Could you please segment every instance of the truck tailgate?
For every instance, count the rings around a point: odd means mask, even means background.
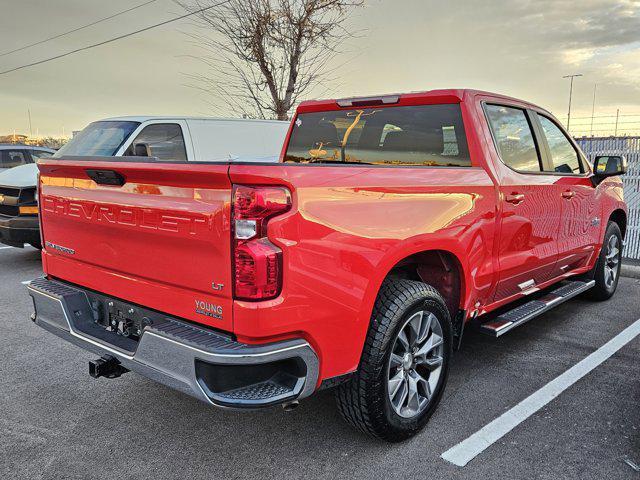
[[[230,212],[231,190],[227,165],[140,162],[137,158],[70,158],[66,159],[48,159],[40,162],[40,204],[43,239],[43,264],[46,274],[133,303],[225,330],[232,331],[232,317],[230,231]],[[97,177],[94,171],[108,172],[101,177],[117,180],[111,186]]]

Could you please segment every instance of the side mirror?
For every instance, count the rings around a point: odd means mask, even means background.
[[[625,156],[597,156],[594,161],[594,176],[598,183],[609,177],[623,175],[627,173],[627,161]]]
[[[149,144],[140,142],[142,143],[138,143],[134,144],[134,156],[149,157],[151,157],[151,150]]]

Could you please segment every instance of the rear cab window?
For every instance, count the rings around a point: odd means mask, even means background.
[[[131,121],[98,121],[90,124],[84,129],[76,135],[53,155],[53,158],[58,158],[64,156],[113,156],[129,137],[133,131],[137,128],[140,123]]]
[[[298,113],[284,157],[284,162],[307,163],[341,163],[350,164],[465,167],[471,166],[465,131],[459,104],[438,104],[434,105],[401,106],[343,109],[334,111]]]

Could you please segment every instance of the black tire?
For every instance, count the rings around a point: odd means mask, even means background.
[[[409,438],[417,433],[425,426],[441,399],[447,379],[449,363],[452,349],[452,329],[450,316],[443,299],[434,288],[421,282],[402,279],[386,279],[382,286],[375,304],[359,367],[351,379],[337,388],[335,394],[339,411],[348,423],[365,433],[390,442],[398,442]],[[438,319],[442,334],[442,364],[436,386],[432,391],[424,410],[417,413],[415,417],[405,418],[397,413],[391,403],[388,391],[391,352],[397,340],[400,330],[406,327],[408,319],[421,310],[432,314]]]
[[[595,285],[586,292],[586,296],[591,299],[597,301],[602,301],[607,300],[612,297],[616,290],[620,276],[622,253],[622,236],[620,228],[617,223],[610,221],[607,226],[601,251],[595,266],[591,273],[592,277],[595,281]],[[617,242],[618,253],[615,258],[617,264],[612,268],[612,262],[607,259],[607,255],[611,253],[608,249],[610,242]],[[612,283],[608,277],[610,274],[609,269],[614,272],[614,277]]]
[[[42,250],[42,246],[40,242],[35,243],[34,241],[34,243],[30,243],[30,245],[34,248],[39,249],[37,250]]]

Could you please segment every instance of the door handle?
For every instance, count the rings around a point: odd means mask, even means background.
[[[573,198],[576,194],[574,191],[569,190],[562,192],[562,197],[569,200]]]
[[[513,193],[509,195],[506,195],[505,200],[507,202],[512,204],[517,205],[523,202],[525,198],[525,194]]]

